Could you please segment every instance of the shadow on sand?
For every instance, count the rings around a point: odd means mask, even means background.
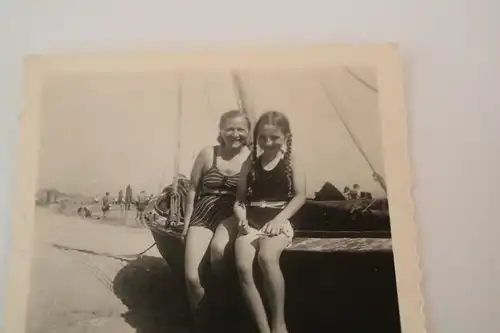
[[[287,320],[290,333],[311,332],[371,332],[400,333],[400,328],[393,260],[390,253],[365,253],[311,254],[298,252],[283,257],[282,264],[287,283]],[[145,256],[129,263],[117,275],[114,281],[114,292],[128,308],[128,312],[124,314],[126,321],[140,333],[180,333],[188,332],[189,315],[183,280],[171,271],[165,261],[159,258]],[[225,283],[226,296],[220,297],[225,303],[209,317],[212,324],[203,332],[255,332],[254,324],[249,319],[237,287],[232,283]]]
[[[129,263],[120,270],[113,281],[113,291],[129,310],[123,316],[126,321],[140,333],[155,333],[166,332],[179,333],[187,332],[188,314],[188,305],[186,301],[184,288],[182,283],[171,271],[163,259],[149,256],[144,256]]]
[[[144,256],[136,260],[130,262],[119,271],[113,282],[114,294],[128,307],[128,311],[122,317],[139,333],[180,333],[189,332],[190,323],[189,310],[184,283],[181,276],[175,275],[162,258]],[[230,287],[226,284],[225,296],[218,298],[217,303],[209,305],[205,298],[204,302],[204,309],[219,309],[222,305],[225,309],[206,314],[206,332],[239,332],[244,333],[253,331],[252,323],[242,310],[243,305],[240,297],[234,297],[234,286]],[[227,299],[231,299],[231,304],[226,303]],[[213,299],[208,295],[208,299]]]

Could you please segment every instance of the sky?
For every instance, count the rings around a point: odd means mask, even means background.
[[[89,195],[101,195],[106,191],[116,193],[130,184],[135,191],[144,190],[150,193],[157,193],[161,187],[172,181],[174,174],[174,157],[177,144],[177,124],[180,124],[180,172],[189,175],[194,157],[202,147],[216,143],[219,116],[223,113],[238,106],[237,93],[229,72],[212,72],[105,73],[66,74],[48,78],[43,90],[40,153],[39,188],[56,188],[62,192]],[[383,166],[375,72],[369,68],[345,68],[339,67],[313,72],[309,70],[293,69],[286,71],[238,71],[250,111],[257,116],[267,110],[280,110],[289,116],[294,137],[293,149],[306,163],[308,193],[314,193],[328,180],[340,189],[358,182],[362,189],[381,195],[381,188],[372,180],[372,169],[383,175]],[[179,109],[182,115],[178,121]]]

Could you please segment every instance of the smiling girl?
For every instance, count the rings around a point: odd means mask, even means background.
[[[199,321],[198,310],[199,305],[205,293],[200,277],[200,267],[209,253],[211,269],[218,267],[223,259],[225,250],[230,241],[234,239],[237,233],[237,226],[234,216],[233,208],[240,170],[244,161],[248,158],[249,152],[247,141],[251,123],[244,113],[235,110],[224,113],[220,118],[218,140],[220,145],[207,147],[201,150],[195,160],[191,175],[190,186],[187,197],[183,234],[186,238],[185,261],[185,273],[189,300],[195,323]]]
[[[305,187],[305,174],[298,160],[292,153],[292,135],[289,121],[285,115],[279,112],[272,111],[264,114],[258,120],[254,130],[254,143],[251,158],[244,163],[238,185],[237,196],[234,208],[235,214],[239,220],[239,233],[235,245],[236,263],[244,297],[261,333],[288,333],[284,314],[285,296],[285,285],[279,262],[282,251],[292,242],[294,231],[289,219],[302,207],[306,200]],[[253,274],[253,262],[256,257],[262,272],[266,299],[271,313],[270,324],[267,318],[262,298],[255,284]],[[258,157],[257,146],[262,152]]]

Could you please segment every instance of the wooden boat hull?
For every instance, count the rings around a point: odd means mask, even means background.
[[[371,215],[364,220],[357,216],[357,220],[349,218],[342,222],[330,224],[326,227],[332,217],[349,216],[350,203],[345,202],[338,204],[312,202],[302,213],[301,218],[323,216],[321,223],[295,222],[299,227],[293,245],[284,251],[280,263],[286,282],[286,315],[290,330],[296,332],[325,332],[334,331],[365,332],[377,330],[396,333],[400,332],[398,304],[391,239],[388,224],[388,215],[384,212],[378,216]],[[159,251],[173,272],[182,280],[184,275],[184,243],[179,231],[169,230],[159,224],[150,222],[149,226]],[[235,267],[226,286],[227,298],[218,294],[218,298],[235,300],[222,313],[230,313],[234,320],[244,321],[245,316],[248,312],[241,296],[238,284]],[[204,273],[205,268],[202,272],[202,281],[204,285],[210,284]],[[349,222],[358,223],[358,228],[352,227]],[[364,223],[367,227],[359,228]]]
[[[294,246],[284,251],[281,260],[281,266],[286,283],[286,315],[290,330],[298,332],[355,331],[359,332],[379,330],[385,332],[400,333],[400,327],[396,283],[391,242],[389,238],[361,238],[297,238],[294,242]],[[161,254],[179,280],[183,280],[184,254],[183,241],[178,233],[163,231],[152,227],[153,236]],[[237,276],[234,269],[226,291],[228,295],[222,299],[233,299],[224,312],[242,321],[247,320],[246,308],[239,290],[234,287],[238,285]],[[204,285],[210,282],[202,281]]]
[[[184,241],[181,236],[181,233],[176,231],[164,229],[162,226],[149,224],[149,227],[156,244],[156,246],[161,255],[174,273],[179,275],[183,274],[184,268]]]

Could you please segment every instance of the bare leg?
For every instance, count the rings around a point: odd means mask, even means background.
[[[226,273],[227,265],[227,259],[228,251],[234,249],[232,245],[237,235],[237,226],[238,220],[233,216],[220,223],[217,228],[213,237],[210,247],[210,254],[211,270],[213,271],[214,275],[218,277],[222,276]]]
[[[237,235],[237,219],[233,216],[220,223],[216,230],[210,246],[210,261],[211,285],[213,288],[213,294],[217,296],[210,299],[212,301],[215,308],[224,307],[221,311],[216,311],[216,313],[225,313],[225,309],[229,309],[228,302],[231,298],[231,292],[238,286],[229,283],[233,281],[227,278],[233,274],[230,264],[235,262],[232,256],[234,253],[234,241]]]
[[[139,223],[142,227],[144,225],[143,216],[143,212],[142,210],[138,212],[139,216]]]
[[[201,283],[201,279],[200,274],[201,268],[206,260],[207,250],[214,233],[207,228],[194,226],[195,227],[190,227],[186,238],[185,261],[185,272],[188,296],[191,310],[197,320],[196,316],[198,312],[199,305],[204,296],[205,291]]]
[[[136,214],[135,221],[137,222],[137,226],[139,227],[141,226],[140,217],[140,213],[138,209],[137,208],[136,206]]]
[[[288,238],[284,234],[272,237],[261,238],[259,242],[259,252],[257,256],[259,265],[263,274],[263,281],[266,294],[266,298],[269,302],[271,315],[271,333],[287,333],[284,311],[285,305],[285,283],[280,266],[279,260],[282,252],[289,242]]]
[[[260,333],[271,333],[264,305],[262,299],[254,281],[253,272],[253,262],[255,258],[256,250],[254,243],[258,236],[254,233],[249,233],[251,234],[238,236],[235,243],[235,256],[238,275],[242,289],[243,295],[250,309],[252,315],[256,323]]]

